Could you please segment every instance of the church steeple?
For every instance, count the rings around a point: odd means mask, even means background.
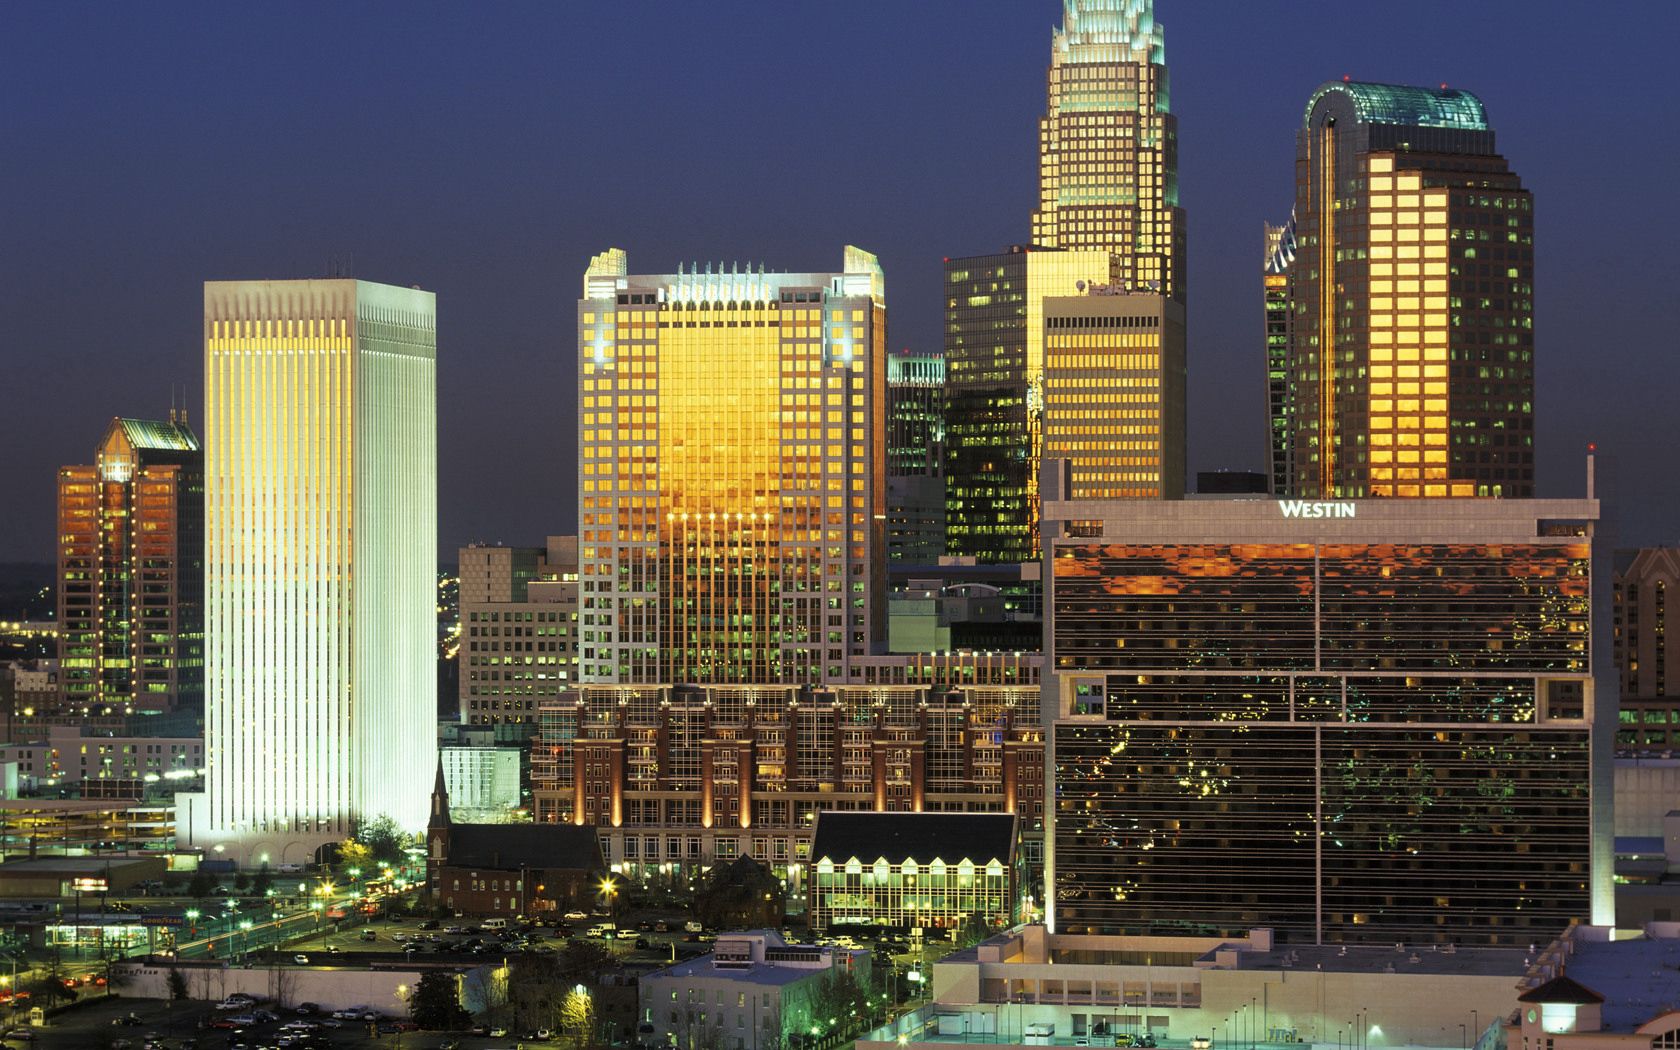
[[[431,894],[436,897],[439,891],[438,869],[448,860],[451,832],[451,819],[447,788],[440,754],[431,801],[431,809],[427,827],[427,853],[428,883]]]
[[[448,794],[440,755],[437,767],[434,787],[431,798],[431,813],[428,823],[428,828],[447,828],[451,823]]]

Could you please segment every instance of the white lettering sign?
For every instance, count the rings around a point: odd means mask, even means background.
[[[1323,501],[1279,500],[1278,505],[1282,516],[1289,518],[1356,518],[1356,503],[1349,501]]]

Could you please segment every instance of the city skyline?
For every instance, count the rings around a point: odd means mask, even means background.
[[[846,105],[824,108],[822,151],[786,122],[822,104],[862,27],[820,12],[788,27],[750,7],[727,21],[666,7],[637,27],[656,76],[604,92],[592,87],[619,66],[579,45],[612,24],[600,12],[531,12],[531,39],[514,41],[517,17],[466,26],[444,16],[403,28],[405,42],[433,62],[381,57],[349,74],[302,20],[241,12],[203,21],[157,14],[187,57],[166,71],[118,51],[133,25],[32,10],[15,15],[31,53],[8,53],[1,80],[20,104],[0,120],[33,163],[0,174],[13,208],[0,341],[10,378],[32,394],[8,418],[7,491],[34,494],[0,525],[0,559],[49,560],[53,467],[84,457],[85,433],[114,415],[161,416],[172,384],[188,386],[189,422],[199,422],[196,292],[202,279],[318,275],[333,256],[356,274],[437,290],[447,303],[439,338],[460,349],[440,374],[440,548],[563,532],[574,526],[568,339],[543,320],[593,250],[620,243],[653,270],[718,252],[795,270],[821,245],[849,242],[877,247],[896,293],[889,347],[938,347],[940,259],[1028,240],[1048,44],[1060,5],[1047,2],[967,21],[949,4],[891,12],[902,32],[868,35],[881,58],[852,80]],[[1537,207],[1538,493],[1565,496],[1579,491],[1579,451],[1592,439],[1621,462],[1624,492],[1643,477],[1641,499],[1611,505],[1624,544],[1670,540],[1680,494],[1657,465],[1673,439],[1661,364],[1645,355],[1664,345],[1675,319],[1655,264],[1674,209],[1657,182],[1676,146],[1637,131],[1675,95],[1653,58],[1668,8],[1643,8],[1640,21],[1524,20],[1436,5],[1408,8],[1405,20],[1453,25],[1418,48],[1392,48],[1368,22],[1228,9],[1209,13],[1165,0],[1157,13],[1172,35],[1173,107],[1179,118],[1181,195],[1190,213],[1190,469],[1263,467],[1265,401],[1253,232],[1282,216],[1291,194],[1290,140],[1304,95],[1327,78],[1462,86],[1479,96]],[[606,185],[569,147],[634,111],[755,130],[726,148],[698,131],[607,139],[644,169]],[[1538,72],[1585,51],[1616,55],[1617,87],[1592,92]],[[707,67],[690,58],[743,33],[772,60]],[[862,177],[880,189],[808,218],[796,202]],[[514,446],[551,445],[552,466],[484,464],[509,433]],[[272,40],[272,50],[233,67],[208,57],[247,35]],[[362,37],[380,16],[319,10],[341,40]],[[1553,128],[1594,127],[1594,150],[1558,149]],[[818,178],[739,179],[738,172],[767,165]],[[554,117],[537,141],[512,134],[529,115]],[[64,390],[91,382],[96,391],[66,413]],[[43,47],[73,31],[88,34],[78,49]],[[137,250],[90,252],[94,234]],[[293,148],[303,128],[320,130],[320,145]],[[1621,210],[1605,185],[1645,204]],[[490,47],[504,60],[495,74],[482,74]],[[328,194],[349,187],[356,212]],[[791,48],[821,34],[825,47]]]

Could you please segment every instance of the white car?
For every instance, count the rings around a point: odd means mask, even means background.
[[[301,953],[294,955],[294,963],[298,965],[309,965],[310,961],[309,956],[305,954]]]

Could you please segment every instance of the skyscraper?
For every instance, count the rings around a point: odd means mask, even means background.
[[[435,297],[431,292],[345,279],[208,282],[205,286],[208,744],[208,836],[230,838],[249,854],[305,860],[308,846],[347,835],[357,820],[389,815],[410,831],[424,828],[432,774],[436,768],[435,637],[436,566]]]
[[[1264,339],[1266,367],[1268,462],[1269,492],[1284,496],[1292,491],[1289,383],[1290,335],[1293,318],[1293,301],[1289,291],[1289,272],[1297,249],[1294,216],[1283,226],[1265,225],[1265,251],[1262,275],[1264,302]]]
[[[580,681],[648,683],[810,683],[847,678],[849,663],[884,638],[886,372],[884,279],[874,255],[848,246],[839,272],[789,274],[711,265],[660,275],[630,275],[623,251],[609,250],[590,262],[579,306]]]
[[[1130,289],[1155,291],[1182,302],[1185,296],[1185,216],[1178,202],[1176,117],[1172,115],[1162,29],[1154,20],[1153,0],[1064,0],[1064,24],[1053,36],[1046,115],[1039,121],[1040,201],[1031,226],[1035,246],[1112,251],[1120,258],[1114,280]]]
[[[988,562],[1028,562],[1039,558],[1038,490],[1040,461],[1051,439],[1079,478],[1101,474],[1111,488],[1129,473],[1124,488],[1158,498],[1182,493],[1182,410],[1167,404],[1154,410],[1164,425],[1157,436],[1170,478],[1154,484],[1139,481],[1134,448],[1116,448],[1116,435],[1097,416],[1114,406],[1120,380],[1095,373],[1096,364],[1063,376],[1053,409],[1063,413],[1060,427],[1049,423],[1046,381],[1046,296],[1081,296],[1094,287],[1105,294],[1163,297],[1181,305],[1184,298],[1184,214],[1178,204],[1176,120],[1171,111],[1161,29],[1154,21],[1152,0],[1064,0],[1064,25],[1053,36],[1046,111],[1039,133],[1040,200],[1032,219],[1032,245],[1003,254],[946,260],[947,459],[947,545],[950,552]],[[1183,376],[1184,330],[1181,313],[1161,330],[1160,362]],[[1093,331],[1057,333],[1056,339],[1088,350]],[[1124,396],[1133,411],[1140,407],[1134,388]],[[1173,397],[1171,382],[1158,391]]]
[[[1075,499],[1178,499],[1184,493],[1186,397],[1184,310],[1180,303],[1155,294],[1125,294],[1113,286],[1087,286],[1083,295],[1047,297],[1043,302],[1045,353],[1043,456],[1068,463],[1070,494]]]
[[[945,553],[945,428],[944,397],[945,363],[942,354],[914,354],[907,350],[890,354],[887,360],[888,425],[887,472],[887,549],[890,562],[932,563]]]
[[[946,456],[946,544],[949,554],[976,558],[981,563],[1018,563],[1038,558],[1038,470],[1044,442],[1045,298],[1079,294],[1080,287],[1113,282],[1119,257],[1103,250],[1039,251],[1018,247],[995,255],[948,259],[945,263]]]
[[[183,420],[174,414],[166,421],[119,418],[111,421],[91,466],[66,466],[58,472],[59,543],[58,560],[59,692],[66,713],[97,714],[155,713],[180,709],[202,713],[204,673],[204,471],[199,441]]]
[[[1309,100],[1297,139],[1296,192],[1299,256],[1288,271],[1293,306],[1285,415],[1292,479],[1291,494],[1305,496],[1530,496],[1534,477],[1533,213],[1531,196],[1498,153],[1482,102],[1466,91],[1340,81],[1321,85]]]

